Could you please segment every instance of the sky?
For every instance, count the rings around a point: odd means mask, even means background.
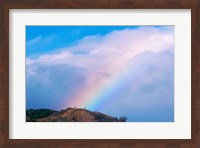
[[[87,108],[88,110],[101,112],[114,117],[125,117],[131,122],[174,122],[174,26],[26,26],[26,109],[31,108],[35,109],[42,108],[47,108],[57,110],[65,109],[68,107]]]

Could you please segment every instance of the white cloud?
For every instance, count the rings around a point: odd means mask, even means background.
[[[47,44],[53,40],[55,36],[56,35],[52,35],[50,36],[44,37],[40,35],[32,39],[28,40],[26,44],[28,49],[34,49],[31,47],[33,47],[38,44]]]
[[[31,46],[41,41],[42,40],[42,36],[38,36],[32,39],[27,41],[27,46]]]
[[[137,56],[137,57],[130,61],[127,71],[122,75],[126,75],[122,78],[122,82],[119,78],[117,84],[120,83],[120,86],[113,90],[114,93],[108,95],[109,100],[103,100],[104,103],[100,103],[92,109],[98,110],[102,112],[107,113],[113,116],[126,116],[129,121],[174,121],[174,60],[174,56],[173,51],[165,50],[157,53],[151,52],[145,52]]]
[[[91,36],[85,37],[81,40],[80,40],[78,44],[70,48],[66,48],[58,53],[42,55],[30,63],[39,63],[52,64],[60,63],[67,64],[78,67],[95,70],[106,68],[116,70],[121,67],[120,66],[125,64],[136,55],[145,51],[151,51],[158,52],[164,49],[169,49],[173,48],[174,44],[174,35],[172,31],[172,27],[167,30],[151,27],[142,27],[138,29],[127,29],[119,31],[114,31],[107,35],[103,36]],[[30,64],[28,61],[27,64]]]

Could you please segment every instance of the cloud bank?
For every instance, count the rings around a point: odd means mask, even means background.
[[[26,62],[26,88],[27,108],[41,108],[62,109],[70,106],[83,107],[87,107],[92,110],[100,111],[117,117],[122,116],[126,116],[129,121],[173,121],[174,105],[174,28],[170,26],[166,27],[142,27],[135,29],[131,29],[117,30],[105,35],[99,35],[87,36],[82,39],[74,46],[62,48],[51,54],[42,54],[34,58],[27,57]]]

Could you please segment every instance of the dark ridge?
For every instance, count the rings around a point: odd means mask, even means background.
[[[127,118],[125,117],[115,118],[117,117],[112,117],[108,115],[98,112],[93,112],[85,109],[79,108],[71,108],[71,107],[64,110],[58,111],[47,109],[30,109],[26,110],[26,121],[29,122],[126,122]]]

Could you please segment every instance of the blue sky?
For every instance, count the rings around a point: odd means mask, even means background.
[[[139,122],[174,122],[174,26],[26,26],[26,108],[46,108],[58,110],[64,109],[68,107],[87,107],[88,110],[97,111],[116,117],[126,116],[128,121]]]
[[[97,35],[104,35],[115,30],[121,30],[129,28],[138,28],[138,26],[104,26],[106,27],[98,26],[26,26],[26,56],[29,56],[40,53],[45,53],[47,52],[56,50],[63,47],[75,45],[79,40],[86,36]]]

